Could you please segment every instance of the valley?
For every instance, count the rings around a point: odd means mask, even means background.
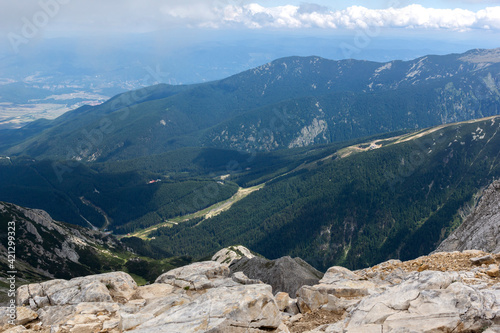
[[[498,148],[500,102],[499,87],[500,63],[497,50],[472,50],[463,54],[423,57],[408,61],[375,62],[351,60],[334,61],[318,57],[286,57],[218,81],[187,85],[160,84],[122,93],[99,105],[80,107],[53,120],[37,120],[20,129],[0,129],[0,200],[47,211],[54,219],[106,231],[145,256],[189,257],[197,261],[221,248],[240,243],[271,259],[287,255],[300,256],[321,271],[335,264],[358,270],[389,258],[411,259],[429,253],[462,222],[461,209],[468,205],[478,191],[500,176]]]
[[[218,215],[223,212],[230,209],[233,204],[243,199],[250,194],[263,188],[266,184],[262,184],[247,188],[238,188],[238,191],[231,198],[215,204],[200,211],[190,214],[173,218],[173,219],[157,224],[143,230],[138,230],[132,233],[129,233],[125,236],[120,237],[118,238],[127,237],[137,237],[146,240],[152,239],[148,235],[153,231],[163,227],[169,227],[194,219],[202,218],[200,222]]]

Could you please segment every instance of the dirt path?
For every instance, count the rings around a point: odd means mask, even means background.
[[[265,186],[265,183],[247,188],[239,188],[237,192],[229,199],[222,201],[200,211],[193,213],[181,216],[168,220],[145,229],[139,230],[129,234],[125,237],[137,237],[146,240],[151,239],[147,236],[153,231],[162,227],[167,227],[196,218],[203,217],[203,219],[200,223],[207,219],[218,215],[224,211],[229,210],[233,204],[243,199],[252,193],[259,190]]]

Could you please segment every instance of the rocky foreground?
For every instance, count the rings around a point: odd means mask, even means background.
[[[317,284],[303,286],[292,296],[239,272],[231,273],[229,266],[234,260],[234,251],[227,251],[227,259],[218,254],[213,261],[196,263],[164,273],[152,285],[138,286],[127,273],[116,272],[64,280],[55,280],[19,287],[16,326],[8,325],[8,308],[0,309],[0,332],[72,332],[76,333],[97,332],[236,332],[284,332],[385,332],[500,332],[500,254],[490,254],[479,251],[437,253],[406,262],[391,260],[367,269],[351,271],[342,267],[331,267]]]

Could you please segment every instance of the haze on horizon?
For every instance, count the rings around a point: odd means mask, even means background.
[[[32,46],[54,37],[64,37],[75,40],[94,37],[96,46],[86,43],[86,47],[99,47],[102,39],[111,43],[117,39],[145,33],[155,33],[171,44],[173,48],[199,44],[208,41],[223,42],[249,38],[266,41],[274,38],[285,39],[289,38],[299,52],[304,47],[296,42],[296,37],[318,37],[328,40],[338,38],[351,39],[354,47],[361,48],[380,39],[402,41],[423,40],[442,41],[449,44],[463,45],[463,52],[468,48],[490,48],[499,46],[496,41],[500,39],[500,0],[468,0],[454,1],[448,0],[428,1],[386,0],[336,1],[317,0],[309,3],[296,0],[256,0],[252,1],[238,0],[145,0],[141,1],[133,0],[82,1],[70,0],[31,0],[10,2],[3,0],[0,6],[0,38],[6,55],[23,52],[29,53]],[[441,54],[447,50],[435,50]],[[458,51],[450,48],[450,52]]]

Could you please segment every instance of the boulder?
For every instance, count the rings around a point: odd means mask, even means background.
[[[223,249],[219,251],[212,257],[212,261],[216,261],[216,262],[230,266],[235,260],[238,260],[244,257],[251,258],[255,257],[250,250],[243,246],[240,245],[236,246],[231,246]]]
[[[485,265],[493,264],[496,262],[492,255],[486,255],[485,256],[472,258],[470,260],[472,264],[480,266],[480,265],[487,264]]]
[[[19,305],[29,305],[35,308],[41,308],[49,304],[54,305],[79,304],[85,302],[111,302],[113,299],[126,300],[131,298],[137,288],[135,281],[127,274],[123,272],[115,272],[76,278],[67,281],[65,280],[54,280],[36,284],[31,284],[22,286],[17,290],[18,302]]]
[[[156,298],[149,301],[147,305],[142,308],[138,313],[147,314],[152,314],[155,316],[161,315],[160,314],[169,310],[174,307],[182,306],[192,301],[194,299],[184,294],[171,294],[161,298]]]
[[[263,282],[259,280],[253,279],[248,278],[243,272],[237,272],[232,275],[232,280],[238,283],[246,285],[249,284],[262,284]]]
[[[298,289],[304,285],[313,285],[318,283],[323,274],[299,258],[293,258],[287,256],[274,260],[270,260],[259,257],[250,258],[244,257],[236,261],[230,266],[231,274],[238,272],[242,272],[251,279],[259,280],[267,284],[271,285],[273,289],[273,293],[285,292],[291,295],[295,295]]]
[[[284,292],[280,292],[275,295],[275,299],[278,307],[280,311],[284,311],[289,304],[291,300],[289,294]]]
[[[118,312],[120,308],[119,304],[113,302],[105,303],[91,303],[85,302],[77,305],[49,306],[39,309],[38,312],[39,318],[44,326],[50,326],[84,324],[100,321],[97,316],[107,315],[109,317],[113,316]]]
[[[38,314],[30,309],[26,307],[17,307],[16,312],[16,321],[17,325],[24,325],[38,318]]]
[[[389,288],[384,292],[366,297],[350,312],[344,323],[346,332],[369,332],[382,329],[386,332],[441,332],[462,331],[473,331],[478,330],[489,325],[496,315],[496,298],[493,294],[478,290],[459,281],[459,275],[453,272],[447,273],[432,271],[426,271],[419,273],[413,273],[404,281],[400,284]]]
[[[328,269],[323,278],[315,286],[304,286],[297,291],[297,304],[301,312],[305,313],[322,308],[339,313],[351,307],[358,302],[360,298],[370,295],[380,293],[385,289],[388,283],[376,280],[370,281],[343,267],[335,266]],[[345,298],[347,301],[341,300]]]
[[[20,333],[29,332],[24,326],[20,325],[16,326],[7,328],[3,331],[1,332],[6,333]]]
[[[163,274],[156,279],[155,283],[160,283],[169,284],[178,288],[197,291],[223,286],[236,286],[238,283],[229,278],[229,269],[227,265],[224,265],[214,261],[206,261],[192,264],[171,270]]]
[[[490,267],[486,271],[485,273],[489,276],[495,278],[500,276],[500,270],[498,265],[490,265]]]
[[[244,286],[228,287],[222,287],[211,289],[191,302],[168,310],[154,318],[140,325],[130,332],[169,332],[173,333],[194,332],[247,332],[277,329],[281,323],[280,313],[272,294],[271,286],[257,284]]]
[[[297,292],[297,305],[301,313],[307,313],[318,309],[323,305],[328,303],[328,297],[326,293],[319,291],[316,287],[312,286],[302,286]]]

